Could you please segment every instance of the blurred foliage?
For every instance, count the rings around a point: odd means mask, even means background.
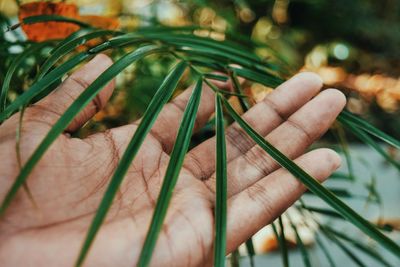
[[[132,31],[139,26],[162,25],[174,26],[197,25],[213,29],[213,31],[197,31],[198,35],[211,37],[219,40],[228,37],[249,45],[249,36],[257,47],[256,52],[261,56],[281,66],[279,73],[289,76],[300,70],[310,70],[319,73],[327,86],[334,86],[340,88],[350,96],[349,109],[353,112],[366,116],[392,135],[400,136],[398,103],[400,99],[400,53],[398,49],[400,42],[400,0],[385,0],[379,1],[369,0],[339,1],[317,0],[266,0],[254,1],[250,0],[220,1],[199,0],[181,1],[133,1],[121,0],[117,1],[70,0],[66,3],[78,4],[80,15],[97,15],[117,17],[123,30]],[[119,80],[119,88],[135,88],[135,90],[120,90],[122,94],[116,94],[114,98],[115,103],[99,114],[86,130],[91,131],[98,128],[120,125],[136,118],[142,114],[151,97],[170,65],[170,59],[162,59],[166,62],[150,64],[157,61],[146,60]],[[23,47],[29,44],[24,38],[22,32],[15,31],[1,34],[0,54],[2,59],[0,63],[0,82],[4,79],[5,70],[14,56],[21,52],[21,47],[11,47],[10,41],[18,40]],[[41,54],[30,57],[26,64],[26,69],[16,72],[22,79],[14,79],[22,83],[11,86],[17,91],[27,86],[46,54],[46,49]],[[16,22],[17,9],[15,0],[0,0],[0,25],[4,29]],[[263,95],[269,89],[253,83],[251,89]],[[22,5],[32,0],[22,0]]]

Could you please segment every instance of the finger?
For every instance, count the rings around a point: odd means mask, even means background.
[[[345,105],[345,97],[340,91],[333,89],[326,89],[296,112],[277,128],[267,135],[266,140],[290,158],[295,158],[304,153],[305,149],[326,132]],[[240,192],[257,181],[275,170],[279,167],[278,163],[259,146],[256,145],[244,154],[232,161],[228,166],[228,175],[229,179],[228,188],[228,195],[231,196]],[[205,182],[209,188],[215,192],[215,174],[213,174],[210,179]]]
[[[55,123],[58,119],[67,109],[90,84],[112,64],[112,60],[107,56],[103,54],[99,54],[86,64],[69,76],[54,92],[31,107],[31,112],[35,112],[38,116],[37,117],[51,125]],[[112,81],[106,85],[94,99],[78,114],[67,128],[66,131],[71,132],[75,131],[90,119],[100,110],[103,108],[112,94],[114,87],[114,81]]]
[[[282,168],[277,170],[228,200],[228,216],[227,227],[228,231],[227,250],[230,252],[267,224],[271,222],[288,208],[304,193],[305,189],[301,182],[292,175],[286,170]],[[314,178],[322,182],[334,171],[340,166],[341,160],[337,153],[328,149],[318,149],[301,156],[294,161],[297,164]]]
[[[170,153],[172,150],[182,117],[188,101],[192,93],[194,86],[182,92],[179,96],[178,96],[168,103],[165,106],[158,117],[152,129],[152,134],[159,140],[163,147],[163,149],[166,153]],[[214,93],[210,87],[203,83],[203,88],[199,108],[196,117],[194,131],[201,129],[209,119],[214,110],[215,97]],[[217,81],[213,81],[214,84],[221,89],[225,90],[229,90],[231,84]]]
[[[313,73],[300,73],[278,87],[261,102],[257,104],[244,114],[243,117],[257,132],[264,136],[283,122],[289,116],[313,97],[322,88],[322,81],[320,77]],[[185,159],[184,166],[200,179],[205,180],[209,178],[215,170],[215,162],[209,160],[210,155],[215,155],[215,137],[213,137],[194,148],[188,153]],[[226,129],[227,157],[228,162],[234,159],[254,146],[254,143],[243,130],[239,127],[236,122]]]

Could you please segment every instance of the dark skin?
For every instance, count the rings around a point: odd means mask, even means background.
[[[36,209],[24,189],[20,191],[0,222],[0,266],[73,266],[91,221],[114,170],[137,126],[138,122],[92,135],[84,139],[72,138],[67,134],[77,130],[104,106],[112,93],[114,86],[113,82],[106,86],[85,110],[81,112],[45,154],[30,175],[27,183],[36,203]],[[190,94],[191,89],[185,91],[165,106],[130,168],[104,224],[99,232],[86,260],[84,266],[135,266],[141,250],[173,145],[182,114]],[[320,92],[322,83],[319,77],[311,73],[301,73],[282,85],[243,115],[244,119],[269,141],[319,181],[324,181],[340,164],[340,156],[328,149],[319,149],[305,153],[306,149],[328,129],[345,104],[345,96],[334,88]],[[292,175],[280,167],[234,123],[227,128],[226,133],[228,164],[228,197],[227,254],[232,251],[251,236],[282,213],[298,199],[305,189]],[[151,266],[212,266],[213,248],[215,192],[215,138],[211,138],[189,151],[185,159],[168,212],[153,255]],[[74,73],[51,94],[25,111],[20,144],[22,164],[26,161],[51,127],[79,94],[112,63],[106,55],[99,55],[90,62]],[[19,171],[19,167],[15,147],[15,135],[20,114],[15,114],[0,126],[0,199],[3,199]],[[205,85],[194,130],[200,129],[214,112],[214,93]]]

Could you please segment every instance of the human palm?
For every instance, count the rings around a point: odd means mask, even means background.
[[[75,119],[45,154],[30,175],[26,185],[29,190],[20,190],[0,222],[0,266],[72,266],[77,257],[87,230],[109,181],[125,149],[137,126],[137,122],[95,134],[83,139],[71,138],[68,133],[76,131],[105,105],[113,90],[113,83],[109,83],[99,94]],[[189,88],[165,106],[163,110],[128,171],[106,220],[97,236],[84,266],[134,266],[138,259],[147,231],[169,159],[184,108],[191,93]],[[322,181],[340,165],[340,159],[332,150],[320,149],[303,154],[307,147],[327,130],[344,105],[345,99],[338,90],[328,89],[318,94],[321,87],[321,80],[314,74],[302,73],[282,85],[242,116],[269,141],[313,176]],[[257,147],[239,126],[233,124],[226,129],[228,168],[228,198],[227,253],[233,250],[261,228],[270,222],[295,202],[304,191],[304,187],[261,149]],[[210,138],[188,152],[175,189],[172,200],[151,261],[152,266],[206,266],[212,264],[214,231],[215,181],[215,138]],[[27,109],[24,114],[18,153],[16,147],[16,132],[19,120],[19,113],[14,115],[0,126],[0,200],[4,198],[20,169],[52,126],[71,103],[93,80],[112,63],[105,55],[99,55],[67,79],[55,92]],[[214,94],[208,87],[204,87],[195,127],[198,131],[214,112]]]

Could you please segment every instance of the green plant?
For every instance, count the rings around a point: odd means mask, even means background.
[[[20,188],[24,185],[31,171],[55,139],[60,135],[73,119],[96,95],[105,85],[129,66],[146,57],[158,55],[176,63],[157,90],[146,110],[139,126],[118,165],[91,225],[76,265],[81,266],[104,219],[128,168],[162,108],[172,96],[185,71],[190,70],[189,82],[196,81],[196,87],[186,108],[157,203],[150,227],[139,261],[139,266],[147,266],[159,232],[185,155],[190,143],[194,123],[201,93],[202,83],[206,83],[214,90],[216,98],[216,115],[214,120],[216,127],[217,144],[216,151],[217,180],[215,264],[223,267],[226,237],[226,154],[225,147],[223,106],[228,115],[242,127],[251,138],[283,167],[289,171],[311,191],[334,209],[328,212],[310,208],[303,204],[300,209],[329,214],[348,221],[395,255],[400,258],[400,247],[377,228],[349,207],[333,193],[318,182],[258,134],[238,113],[226,99],[231,96],[238,97],[243,110],[249,109],[249,102],[238,81],[238,76],[274,88],[285,80],[278,75],[280,71],[279,67],[259,58],[256,54],[252,53],[252,48],[230,41],[219,41],[195,35],[191,27],[172,28],[164,27],[150,27],[140,28],[131,33],[99,30],[69,19],[55,16],[37,16],[24,19],[24,23],[34,23],[51,20],[66,21],[79,24],[83,29],[64,40],[37,44],[29,44],[19,57],[11,61],[3,82],[0,96],[1,104],[0,123],[13,114],[49,94],[64,75],[81,63],[101,52],[109,50],[117,51],[116,62],[100,76],[80,95],[55,124],[22,168],[14,183],[0,206],[0,215],[4,213]],[[400,149],[400,141],[384,133],[365,121],[347,111],[343,111],[338,119],[341,124],[364,142],[370,145],[398,168],[399,163],[392,159],[372,138],[376,138]],[[15,100],[7,100],[11,80],[17,69],[22,67],[24,57],[49,47],[53,48],[35,76],[34,81],[26,91],[17,93]],[[234,93],[222,90],[213,85],[209,80],[227,80],[231,79],[235,89]],[[96,37],[105,37],[107,40],[82,52],[75,52],[78,46]],[[275,231],[281,242],[282,251],[288,251],[285,249],[283,223],[279,220],[281,232]],[[339,236],[337,232],[325,227],[323,233],[329,236]],[[338,245],[347,252],[360,265],[362,264],[339,241]],[[305,248],[301,246],[306,266],[310,265]],[[303,244],[297,233],[298,244]],[[355,245],[364,249],[370,251],[361,245]],[[251,241],[247,244],[251,251]],[[284,259],[285,264],[289,264],[288,260]],[[355,243],[342,237],[343,240]],[[286,258],[288,253],[283,253]]]

